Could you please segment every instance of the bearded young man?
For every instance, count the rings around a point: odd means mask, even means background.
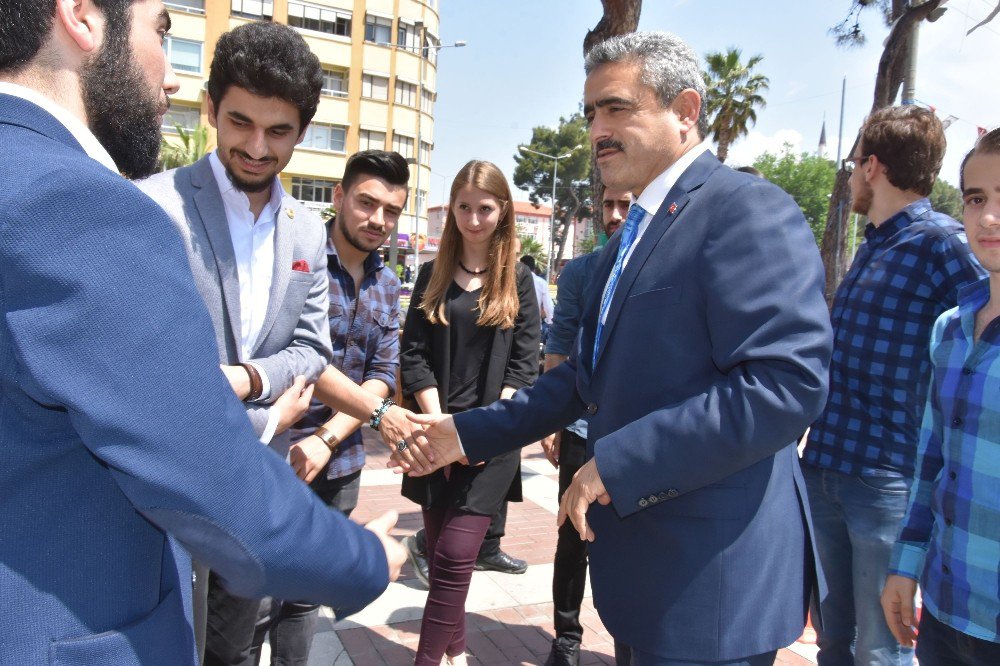
[[[959,289],[984,274],[967,246],[961,225],[946,215],[933,211],[928,197],[941,166],[945,148],[944,129],[932,111],[914,106],[883,108],[866,118],[855,153],[844,161],[849,172],[853,211],[869,218],[863,243],[836,293],[832,313],[834,344],[829,376],[830,394],[823,413],[811,426],[803,460],[818,553],[829,587],[828,597],[820,605],[823,626],[817,626],[820,665],[912,663],[913,649],[899,645],[885,622],[880,603],[881,583],[885,580],[893,544],[905,510],[917,452],[919,428],[931,372],[928,350],[932,326],[939,315],[957,304]]]
[[[177,84],[161,47],[171,22],[161,0],[0,0],[0,181],[0,387],[0,508],[6,532],[0,544],[0,595],[7,604],[1,622],[0,663],[196,664],[191,620],[191,554],[220,574],[236,594],[309,599],[350,610],[363,606],[381,594],[406,556],[387,533],[395,518],[387,514],[363,530],[317,501],[281,459],[261,447],[240,403],[221,370],[211,322],[196,287],[175,226],[160,208],[120,175],[141,178],[155,169],[160,121]]]

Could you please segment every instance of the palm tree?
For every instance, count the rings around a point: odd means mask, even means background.
[[[187,130],[179,124],[174,125],[179,138],[177,142],[169,140],[166,136],[162,137],[159,161],[160,170],[163,171],[192,164],[200,159],[207,153],[209,139],[208,128],[201,125],[192,130]]]
[[[746,64],[741,63],[741,50],[731,46],[725,53],[719,52],[710,53],[706,56],[707,70],[704,74],[707,93],[706,105],[710,120],[709,131],[718,148],[718,159],[724,162],[727,156],[729,147],[736,139],[747,134],[756,121],[756,107],[764,107],[766,103],[761,94],[769,88],[769,79],[761,74],[756,74],[751,70],[763,60],[763,56],[758,54],[750,58]]]

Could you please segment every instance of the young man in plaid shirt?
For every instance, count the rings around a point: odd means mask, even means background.
[[[883,108],[866,119],[853,155],[846,159],[854,212],[868,217],[865,240],[836,293],[832,313],[834,348],[830,369],[830,392],[824,412],[811,427],[803,459],[817,550],[830,591],[821,602],[822,626],[818,626],[819,665],[864,664],[911,664],[913,651],[899,645],[885,624],[879,599],[894,540],[906,506],[909,484],[913,477],[921,413],[931,373],[927,351],[931,328],[939,315],[956,304],[959,288],[983,274],[968,248],[960,223],[932,209],[928,199],[946,148],[943,127],[932,111],[914,106]]]
[[[930,350],[933,376],[922,424],[915,477],[906,514],[892,558],[881,600],[887,623],[901,645],[914,644],[914,598],[918,579],[924,596],[916,656],[925,664],[964,664],[979,666],[1000,664],[1000,424],[1000,190],[1000,129],[988,133],[966,158],[962,170],[961,185],[964,202],[964,223],[970,246],[989,276],[961,290],[958,306],[942,315],[934,326]]]
[[[381,260],[379,249],[396,225],[407,201],[409,171],[405,158],[394,152],[373,150],[356,153],[347,162],[342,182],[336,186],[333,199],[336,216],[330,220],[327,259],[329,286],[329,321],[334,361],[316,383],[315,396],[326,404],[314,400],[306,415],[291,432],[296,441],[288,455],[293,469],[327,504],[349,516],[358,503],[361,472],[366,459],[360,429],[362,421],[349,413],[379,414],[383,438],[390,421],[401,419],[407,425],[401,408],[388,406],[387,398],[395,393],[399,354],[399,278]],[[254,639],[254,654],[258,653],[266,632],[270,631],[273,663],[307,663],[317,617],[318,605],[264,600]],[[342,411],[334,411],[325,404],[338,406]]]

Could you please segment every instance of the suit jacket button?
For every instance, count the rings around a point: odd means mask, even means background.
[[[593,415],[597,413],[598,409],[598,407],[596,403],[589,403],[587,406],[586,410],[589,415]]]
[[[658,502],[659,500],[657,496],[652,494],[647,498],[647,499],[649,503],[654,504]]]
[[[679,495],[679,491],[675,489],[670,489],[667,491],[667,495],[670,499],[675,498]]]
[[[643,498],[639,499],[638,503],[641,508],[645,508],[648,504],[648,502],[646,498]]]
[[[666,492],[663,492],[659,493],[658,498],[660,500],[666,500],[670,498],[668,494]]]

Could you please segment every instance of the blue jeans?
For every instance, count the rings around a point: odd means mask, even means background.
[[[880,602],[889,562],[907,504],[910,479],[894,476],[855,476],[803,464],[819,558],[830,590],[820,609],[822,626],[816,626],[819,666],[876,665],[909,665],[913,663],[913,650],[899,646],[886,624]]]

